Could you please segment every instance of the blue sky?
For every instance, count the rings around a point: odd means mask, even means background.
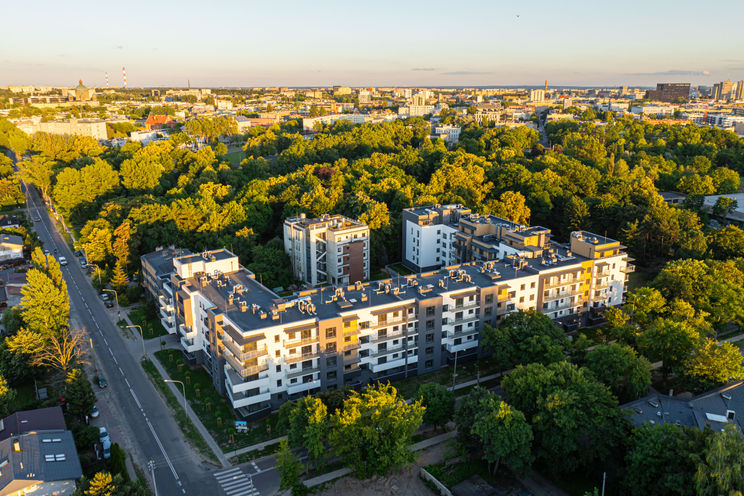
[[[723,79],[744,80],[744,32],[741,28],[744,6],[742,0],[678,0],[472,1],[464,0],[432,1],[380,0],[364,2],[312,0],[300,1],[160,0],[117,2],[70,0],[65,2],[8,0],[3,6],[3,31],[0,46],[0,84],[48,84],[71,85],[81,78],[89,85],[102,87],[106,70],[113,85],[121,85],[121,66],[126,66],[129,86],[185,86],[189,78],[192,86],[326,86],[337,84],[357,86],[416,85],[540,85],[546,79],[553,85],[651,85],[665,80],[709,84]]]

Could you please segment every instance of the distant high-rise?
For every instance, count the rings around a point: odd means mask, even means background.
[[[532,89],[534,90],[530,90],[530,95],[529,93],[530,101],[535,102],[543,102],[545,99],[546,92],[542,89]]]
[[[655,90],[648,90],[646,93],[646,98],[650,100],[668,102],[672,102],[681,99],[688,99],[690,92],[690,83],[657,83],[657,86]]]
[[[719,101],[725,101],[731,99],[733,95],[734,84],[731,80],[726,80],[721,82],[714,85],[714,91],[713,96],[714,100]]]
[[[744,80],[740,80],[737,84],[736,94],[735,99],[738,101],[744,100]]]

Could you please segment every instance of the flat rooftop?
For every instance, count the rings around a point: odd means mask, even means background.
[[[168,274],[174,272],[173,260],[181,256],[191,255],[191,250],[186,249],[165,248],[157,251],[142,255],[142,259],[152,266],[157,276]]]
[[[608,244],[619,243],[619,241],[603,236],[592,233],[585,231],[576,231],[572,233],[572,236],[597,245],[601,245]],[[596,243],[592,240],[597,240]]]
[[[207,252],[192,254],[190,253],[176,258],[181,264],[187,264],[200,261],[212,261],[213,257],[215,262],[225,260],[236,257],[235,255],[224,249],[220,249],[216,250],[212,250]],[[207,258],[204,257],[206,253]]]
[[[335,230],[358,227],[363,227],[367,225],[360,221],[341,215],[326,216],[328,215],[315,218],[307,218],[299,217],[289,218],[284,222],[291,223],[297,223],[305,227],[326,227],[331,230]]]

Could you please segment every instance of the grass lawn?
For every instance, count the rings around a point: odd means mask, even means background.
[[[429,473],[435,477],[448,488],[452,487],[476,474],[481,476],[483,479],[494,487],[501,488],[512,486],[513,482],[513,477],[508,475],[508,469],[504,468],[499,470],[494,476],[489,472],[488,463],[481,459],[476,460],[466,460],[446,466],[444,462],[437,464],[424,467]]]
[[[140,325],[142,329],[145,340],[161,336],[167,335],[168,333],[157,318],[149,320],[146,319],[146,312],[143,307],[139,307],[128,312],[128,315],[133,324]]]
[[[222,449],[227,452],[257,443],[273,439],[286,433],[276,431],[277,414],[273,414],[250,425],[247,433],[236,433],[234,425],[236,418],[228,399],[217,392],[208,373],[200,367],[192,369],[186,364],[180,351],[176,350],[165,350],[154,353],[172,379],[179,380],[185,384],[187,399],[194,411]]]
[[[453,367],[450,366],[434,372],[408,378],[391,383],[399,392],[404,398],[413,398],[421,384],[432,382],[436,382],[446,386],[452,386],[452,381]],[[457,369],[456,384],[474,380],[478,377],[478,370],[480,370],[480,377],[484,377],[496,373],[500,372],[498,365],[493,359],[483,359],[482,360],[466,362],[458,362]],[[457,390],[455,394],[460,395],[461,390]]]
[[[162,377],[151,361],[145,360],[141,362],[143,368],[159,391],[163,394],[170,407],[174,412],[174,416],[182,431],[186,437],[198,450],[198,451],[211,460],[218,461],[204,439],[184,411],[180,403],[172,392],[163,381]]]
[[[15,388],[16,394],[12,402],[9,407],[9,411],[18,411],[32,409],[37,406],[37,402],[33,380],[29,382],[21,385]],[[44,383],[39,386],[44,388]],[[48,387],[48,392],[52,393],[49,389]]]
[[[223,158],[229,161],[233,165],[240,165],[241,161],[245,158],[245,152],[241,150],[231,152],[223,156]]]
[[[401,263],[390,264],[390,268],[399,274],[404,276],[407,275],[415,274],[415,272],[406,267]]]

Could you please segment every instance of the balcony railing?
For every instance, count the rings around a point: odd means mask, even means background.
[[[627,273],[631,273],[635,272],[636,268],[634,264],[627,264],[624,272],[627,274]]]
[[[257,348],[258,349],[247,351],[242,351],[239,346],[235,343],[229,340],[223,340],[223,342],[233,355],[238,359],[243,361],[255,358],[267,354],[267,348],[265,345]]]
[[[373,352],[375,353],[370,353],[370,356],[374,356],[377,357],[396,352],[402,351],[406,348],[404,343],[401,344],[394,347],[389,347],[384,350]]]
[[[229,354],[225,354],[224,356],[226,360],[237,374],[244,378],[260,373],[260,372],[268,369],[268,364],[261,364],[249,367],[244,367],[236,358]]]
[[[307,375],[312,373],[313,374],[319,372],[319,366],[316,366],[308,368],[302,369],[304,368],[299,368],[293,370],[289,370],[286,377],[290,378]]]
[[[306,353],[295,356],[286,357],[285,362],[288,363],[295,363],[316,358],[319,358],[319,351],[313,351],[315,352]]]
[[[584,291],[577,289],[570,289],[572,290],[563,291],[553,295],[544,296],[542,301],[552,301],[558,299],[584,294]]]
[[[563,280],[559,280],[555,282],[551,283],[547,282],[545,283],[544,288],[548,289],[549,288],[553,288],[570,284],[580,283],[580,279],[579,278],[575,278],[571,277],[573,278],[568,278]]]
[[[313,337],[311,338],[298,339],[288,340],[288,339],[284,341],[284,347],[293,347],[305,345],[315,343],[317,343],[319,339],[318,337]]]
[[[360,343],[356,342],[356,343],[349,344],[344,346],[341,350],[343,352],[349,351],[360,348],[361,347]]]

